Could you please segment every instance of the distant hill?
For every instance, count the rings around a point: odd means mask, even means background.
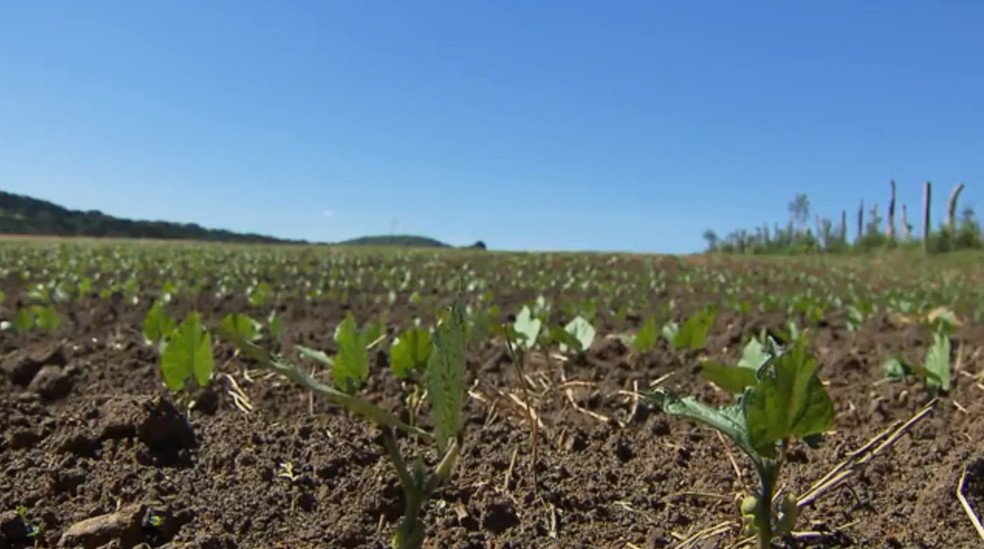
[[[338,246],[390,246],[434,248],[450,248],[451,246],[438,240],[427,237],[411,235],[381,235],[377,236],[366,236],[338,242],[332,244]]]
[[[246,243],[304,243],[304,241],[282,239],[258,234],[242,233],[219,229],[208,229],[198,225],[159,221],[132,220],[108,215],[96,210],[84,211],[68,209],[53,203],[23,195],[0,191],[0,234],[72,236],[126,238],[171,239]]]
[[[199,225],[159,221],[134,220],[108,215],[96,210],[84,211],[69,209],[51,202],[23,195],[0,191],[0,234],[79,237],[91,237],[182,240],[246,243],[291,243],[304,244],[308,241],[284,239],[263,235],[205,228]],[[361,237],[331,244],[338,246],[392,246],[430,248],[452,248],[447,244],[428,237],[408,235],[362,236]],[[470,247],[484,249],[484,244],[479,242]]]

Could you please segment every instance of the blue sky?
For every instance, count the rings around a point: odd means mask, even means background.
[[[174,0],[167,2],[47,0],[0,2],[0,188],[45,198],[73,208],[327,241],[367,234],[419,233],[463,245],[482,238],[492,248],[685,252],[703,248],[701,234],[786,220],[786,205],[796,192],[808,192],[817,213],[834,216],[863,200],[885,205],[889,179],[898,181],[901,200],[918,212],[923,181],[935,182],[938,218],[953,183],[966,181],[965,203],[984,209],[984,71],[984,3],[971,1],[848,0],[819,2],[759,1],[351,1]]]

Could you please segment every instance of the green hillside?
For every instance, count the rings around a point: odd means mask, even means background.
[[[380,235],[376,236],[366,236],[338,242],[333,244],[339,246],[388,246],[411,247],[420,247],[449,248],[449,245],[432,238],[413,235]]]
[[[0,234],[21,235],[181,240],[246,243],[308,243],[303,240],[283,239],[265,235],[206,228],[199,225],[160,221],[134,220],[108,215],[96,210],[85,211],[69,209],[51,202],[23,195],[0,191]],[[379,236],[367,236],[339,242],[332,244],[339,246],[389,246],[431,248],[451,248],[448,244],[427,237],[411,235],[383,235]],[[471,248],[485,248],[480,241]]]
[[[22,195],[0,191],[0,234],[125,238],[170,239],[250,243],[304,243],[257,234],[239,233],[226,230],[205,228],[198,225],[159,221],[132,220],[108,215],[96,210],[84,211],[68,209],[54,203]]]

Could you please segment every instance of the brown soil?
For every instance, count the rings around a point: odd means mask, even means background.
[[[255,406],[250,414],[235,408],[223,375],[186,420],[180,402],[163,391],[154,353],[144,346],[139,332],[146,304],[132,308],[92,298],[54,338],[1,336],[0,398],[0,547],[203,547],[384,547],[402,511],[402,493],[371,427],[283,381],[252,371],[252,383],[244,377],[244,366],[224,347],[216,351],[219,372],[233,377]],[[631,393],[670,373],[665,386],[721,403],[723,396],[699,378],[696,369],[665,347],[639,358],[604,331],[586,357],[563,363],[536,358],[530,367],[540,421],[538,487],[532,484],[529,436],[525,416],[508,394],[518,394],[515,369],[501,349],[489,343],[469,356],[471,392],[465,453],[451,485],[441,490],[427,517],[430,547],[670,547],[691,534],[736,519],[736,502],[753,478],[742,456],[710,430],[662,414],[639,403]],[[927,417],[841,489],[827,493],[805,512],[800,528],[826,535],[801,541],[801,547],[976,547],[981,543],[954,495],[959,477],[968,466],[967,498],[984,514],[984,388],[967,375],[955,375],[955,387]],[[817,327],[816,350],[838,412],[838,429],[818,451],[794,450],[785,477],[787,488],[799,494],[852,451],[896,421],[911,417],[931,399],[919,384],[882,383],[882,362],[893,352],[921,358],[929,341],[924,332],[878,317],[857,334],[835,326]],[[287,304],[288,329],[294,342],[331,350],[330,334],[346,307]],[[721,314],[708,347],[712,358],[735,358],[743,333],[781,325],[781,316]],[[964,372],[980,372],[984,331],[971,325],[956,335]],[[401,398],[401,385],[385,371],[385,356],[379,356],[368,395],[393,407]],[[202,310],[210,317],[246,308],[245,302],[177,302],[172,311]],[[695,546],[728,548],[742,539],[735,525]],[[522,295],[497,298],[504,311],[514,311]],[[409,306],[400,306],[389,317],[394,323],[412,316]],[[358,319],[367,318],[376,310],[352,305]]]

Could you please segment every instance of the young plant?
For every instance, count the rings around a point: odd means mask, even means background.
[[[748,363],[735,367],[705,366],[703,372],[705,377],[722,388],[736,395],[737,403],[719,409],[708,406],[691,397],[680,397],[665,389],[658,389],[649,398],[659,403],[665,413],[682,416],[705,424],[727,436],[750,458],[759,479],[758,493],[744,499],[741,508],[743,521],[748,529],[756,533],[761,549],[771,548],[771,541],[776,534],[789,534],[795,525],[797,517],[796,499],[788,494],[779,502],[777,514],[774,505],[777,486],[791,443],[800,438],[812,448],[820,442],[822,434],[832,427],[834,419],[833,403],[816,374],[816,362],[807,352],[805,340],[798,340],[788,349],[782,350],[771,340],[768,358],[757,369]],[[758,349],[748,348],[748,359],[753,362]]]
[[[198,388],[204,388],[212,378],[214,367],[214,357],[211,336],[202,324],[199,313],[191,311],[175,329],[164,335],[157,345],[160,355],[160,367],[165,384],[170,391],[184,395],[183,399],[187,399],[193,393],[189,388],[189,382],[194,382]],[[189,407],[194,404],[188,402]]]
[[[395,339],[390,347],[389,353],[391,370],[398,378],[403,379],[412,384],[411,394],[407,398],[407,407],[409,411],[409,421],[410,425],[416,425],[416,418],[423,400],[421,379],[427,370],[433,348],[431,333],[422,327],[414,325],[408,328]]]
[[[672,349],[685,358],[687,353],[694,353],[701,350],[705,346],[708,335],[717,315],[717,308],[714,304],[695,312],[681,324],[671,320],[663,325],[662,334]]]
[[[911,364],[898,357],[890,358],[884,365],[886,378],[894,380],[902,380],[910,376],[914,376],[920,378],[931,393],[947,392],[951,389],[952,369],[950,357],[951,351],[951,345],[950,338],[951,328],[949,324],[944,322],[938,322],[933,333],[933,343],[926,353],[923,365]]]
[[[562,328],[558,326],[551,329],[551,338],[556,342],[561,353],[568,356],[572,356],[588,351],[593,343],[596,335],[596,329],[590,322],[581,316],[577,316]]]
[[[435,491],[448,481],[460,454],[464,431],[465,359],[467,327],[464,305],[457,299],[433,335],[433,343],[422,376],[430,401],[434,432],[429,432],[401,421],[396,415],[355,394],[368,378],[368,349],[378,341],[373,336],[377,328],[358,330],[352,317],[348,315],[336,331],[339,353],[332,358],[319,351],[308,350],[304,354],[332,366],[333,386],[321,383],[296,366],[274,356],[241,336],[237,331],[223,328],[222,336],[255,361],[375,424],[380,430],[379,439],[395,469],[405,496],[405,513],[390,544],[393,549],[420,549],[425,538],[424,517],[427,503]],[[440,458],[437,465],[428,472],[419,456],[409,467],[397,444],[396,429],[432,443]],[[420,349],[416,347],[412,359],[413,368],[419,368]]]

